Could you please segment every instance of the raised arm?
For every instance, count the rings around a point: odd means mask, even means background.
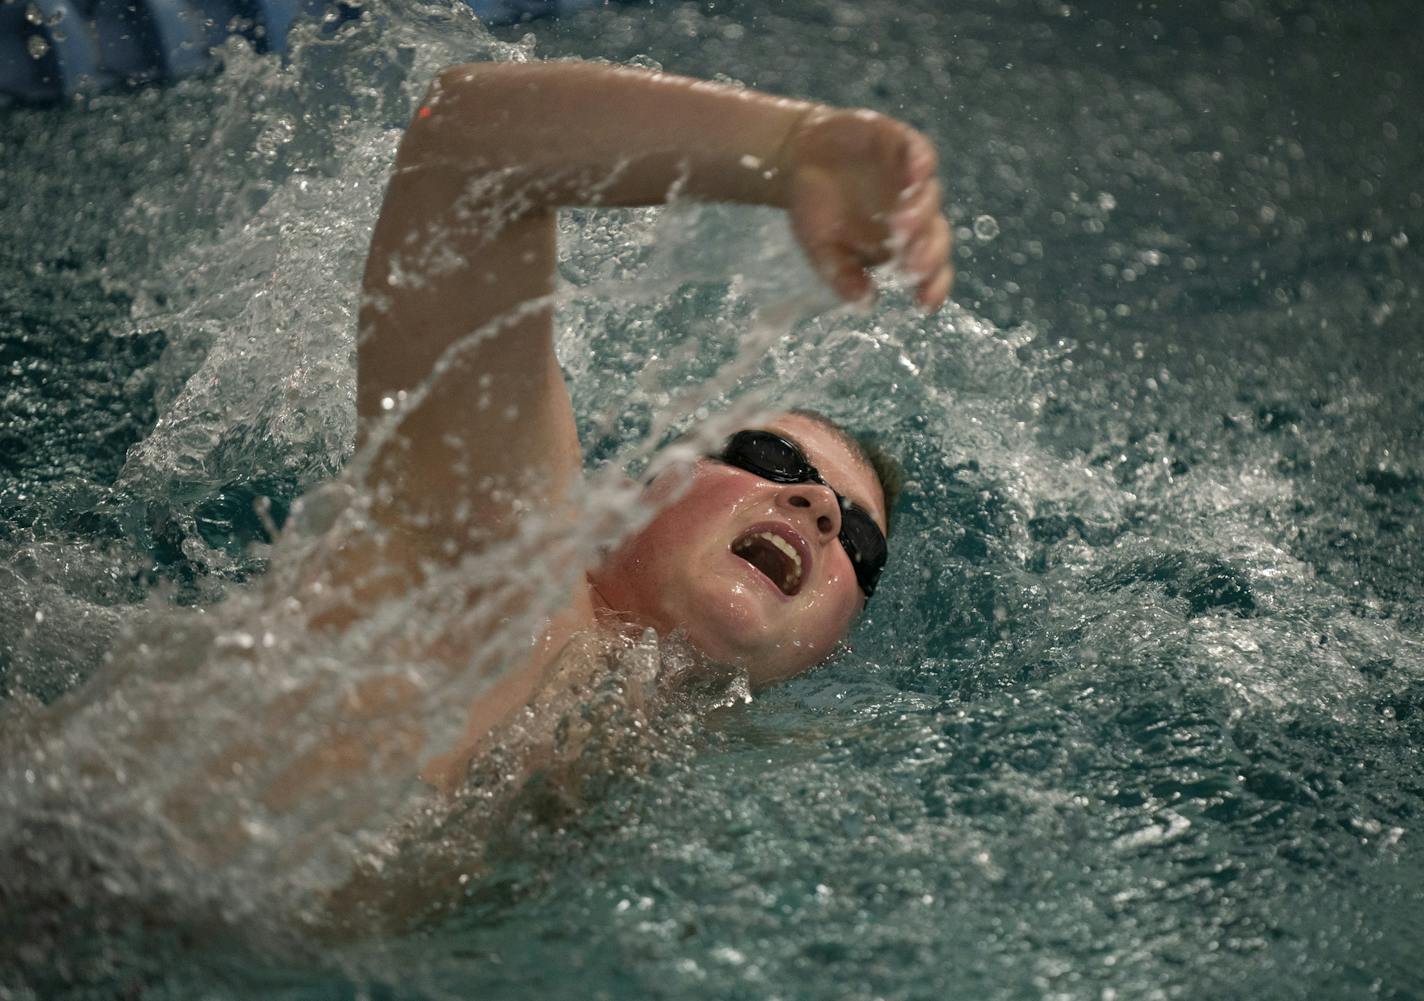
[[[840,111],[733,87],[607,65],[557,62],[533,64],[478,64],[448,69],[433,83],[402,142],[364,275],[357,404],[364,435],[400,398],[426,383],[436,366],[449,366],[407,412],[391,445],[383,449],[373,470],[389,501],[382,520],[419,525],[447,553],[466,539],[466,522],[479,522],[483,544],[512,528],[515,495],[557,507],[581,463],[574,421],[553,348],[550,305],[555,265],[554,210],[570,204],[624,206],[663,203],[676,191],[697,198],[787,207],[812,262],[845,298],[862,298],[872,290],[865,268],[886,261],[897,246],[908,268],[922,275],[920,297],[927,306],[937,306],[948,292],[948,229],[940,215],[934,154],[924,138],[899,122],[871,113]]]
[[[839,110],[723,85],[605,65],[557,63],[464,65],[440,73],[417,109],[401,146],[372,242],[364,280],[358,358],[358,408],[363,439],[382,433],[368,475],[376,531],[349,538],[319,569],[323,591],[311,623],[318,628],[352,622],[386,597],[426,586],[432,564],[451,563],[512,536],[527,511],[549,521],[573,514],[566,494],[582,466],[574,419],[553,346],[551,318],[555,259],[554,212],[562,205],[638,205],[664,202],[673,195],[785,207],[812,262],[844,298],[860,299],[874,292],[866,269],[896,256],[920,278],[919,297],[928,308],[940,305],[949,289],[949,229],[941,214],[934,153],[925,138],[903,124],[872,112]],[[525,663],[502,665],[497,682],[475,701],[461,746],[426,768],[429,779],[449,787],[474,747],[530,699],[563,642],[593,621],[592,597],[580,573],[564,606],[536,624]],[[526,610],[544,575],[515,576],[476,622],[457,616],[414,631],[428,646],[396,659],[435,659],[458,671],[489,650],[489,628]],[[456,585],[471,606],[489,596],[462,575]],[[332,769],[360,768],[364,755],[356,748]],[[293,788],[304,789],[315,770],[298,767]],[[404,690],[394,679],[386,701],[402,702]]]

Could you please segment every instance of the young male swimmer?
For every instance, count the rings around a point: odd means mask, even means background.
[[[211,905],[243,927],[288,910],[308,914],[307,889],[323,889],[316,924],[358,930],[428,910],[461,886],[431,853],[453,828],[477,852],[507,793],[539,770],[554,787],[605,762],[603,739],[636,741],[646,731],[617,723],[598,732],[606,702],[587,706],[589,689],[609,679],[638,722],[637,687],[599,661],[619,623],[683,635],[703,658],[745,671],[754,685],[789,677],[827,658],[873,591],[884,557],[888,504],[875,472],[844,434],[821,419],[792,411],[736,432],[685,475],[662,474],[646,487],[656,511],[642,529],[598,557],[569,560],[571,584],[561,605],[548,597],[549,540],[590,535],[558,531],[579,515],[581,452],[552,337],[556,209],[569,204],[648,205],[681,195],[784,207],[809,260],[845,300],[874,294],[867,268],[893,259],[916,278],[919,302],[937,309],[950,289],[949,240],[930,143],[908,126],[872,112],[839,110],[720,85],[604,65],[549,63],[464,65],[439,74],[405,134],[370,248],[358,346],[358,408],[365,447],[338,494],[351,500],[324,531],[317,516],[292,534],[300,559],[277,561],[255,605],[238,601],[206,662],[177,636],[136,643],[96,685],[33,716],[0,770],[22,810],[0,811],[0,854],[24,864],[0,866],[0,899],[79,900],[104,915],[130,896],[144,909],[154,872],[177,873],[195,908]],[[345,835],[369,836],[400,805],[417,773],[451,795],[410,814],[380,859],[353,861]],[[75,880],[49,853],[56,816],[73,830],[82,862],[115,878]],[[466,714],[446,693],[472,692],[486,675],[499,679],[475,698],[458,741],[431,719]],[[74,782],[35,783],[24,770],[45,774],[65,760]],[[135,826],[132,856],[110,850],[127,823]],[[536,572],[495,565],[523,548]],[[422,839],[424,823],[442,824],[445,804],[452,819],[436,839]]]
[[[609,65],[548,62],[457,66],[440,73],[418,108],[402,143],[370,246],[360,323],[357,403],[363,440],[398,408],[398,429],[378,445],[369,474],[381,547],[347,549],[341,566],[363,579],[361,600],[392,596],[516,533],[523,517],[571,518],[583,468],[573,412],[554,349],[551,300],[555,281],[555,212],[566,205],[641,206],[683,197],[782,207],[812,265],[843,299],[861,302],[875,295],[869,268],[892,260],[915,279],[918,303],[932,311],[944,302],[952,281],[949,226],[942,214],[935,152],[924,136],[901,122],[869,111],[837,109],[719,84]],[[577,581],[565,606],[550,616],[528,659],[475,702],[462,746],[426,773],[447,788],[457,783],[474,749],[533,697],[568,639],[610,616],[666,634],[678,629],[707,658],[745,670],[754,686],[789,677],[827,659],[864,605],[885,562],[886,498],[875,470],[847,435],[813,415],[786,413],[733,435],[722,452],[698,463],[680,493],[666,476],[651,483],[654,519]],[[483,640],[452,637],[443,653],[458,662]]]

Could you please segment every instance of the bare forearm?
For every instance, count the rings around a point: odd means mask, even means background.
[[[557,62],[534,64],[476,64],[448,69],[435,81],[415,117],[402,149],[398,170],[443,165],[474,176],[509,171],[527,183],[528,196],[548,206],[571,204],[641,205],[662,203],[674,188],[704,199],[785,206],[786,172],[778,161],[791,130],[812,105],[735,87],[611,65]]]

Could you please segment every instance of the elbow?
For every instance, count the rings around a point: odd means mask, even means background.
[[[482,76],[481,63],[451,65],[438,72],[429,84],[416,109],[410,127],[411,131],[423,130],[435,120],[447,120],[464,104],[470,91],[477,87]]]
[[[491,145],[484,133],[500,128],[508,115],[500,97],[491,90],[499,63],[471,63],[450,66],[436,74],[416,108],[404,135],[397,160],[397,167],[404,169],[424,163],[453,162],[457,157],[467,169],[490,166],[481,162]],[[474,153],[474,160],[465,159]]]
[[[475,62],[450,65],[438,71],[432,81],[422,102],[422,108],[433,101],[438,103],[448,94],[455,94],[476,84],[481,79],[491,76],[491,69],[501,65],[496,63],[482,63]]]
[[[456,64],[442,69],[435,75],[420,104],[420,109],[430,108],[432,117],[450,107],[468,104],[471,97],[476,96],[481,107],[487,109],[500,106],[502,93],[518,81],[530,79],[531,68],[528,64],[486,61]]]

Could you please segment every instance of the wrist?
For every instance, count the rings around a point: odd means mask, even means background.
[[[809,123],[825,110],[821,105],[807,104],[796,112],[785,131],[767,169],[767,175],[773,186],[773,204],[783,208],[788,207],[791,177],[797,162],[796,144],[799,137]]]

